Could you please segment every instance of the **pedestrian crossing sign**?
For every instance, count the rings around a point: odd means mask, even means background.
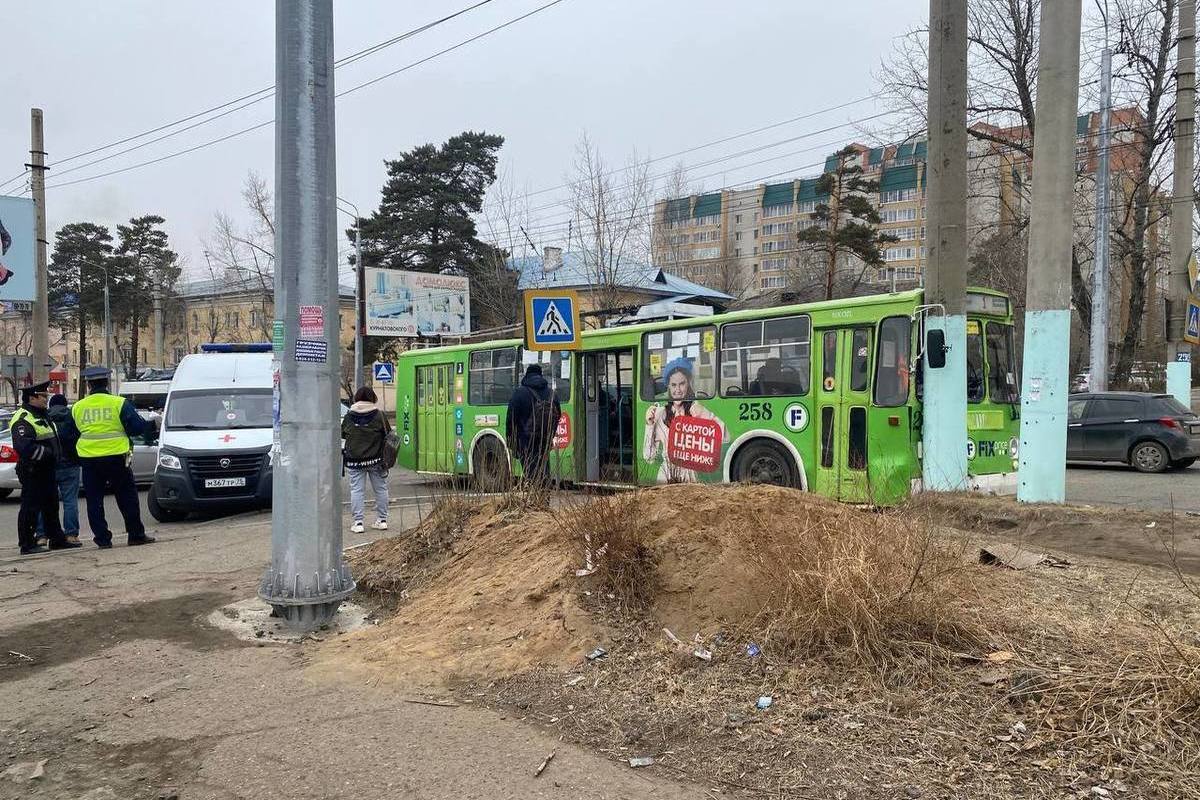
[[[1186,326],[1184,335],[1184,339],[1188,342],[1194,344],[1200,344],[1200,303],[1194,298],[1190,298],[1187,305]]]
[[[525,293],[525,314],[526,348],[530,350],[575,350],[580,346],[580,307],[577,293],[570,290],[530,290]]]
[[[373,376],[375,382],[389,384],[393,382],[393,369],[392,364],[385,362],[375,362],[373,365]]]

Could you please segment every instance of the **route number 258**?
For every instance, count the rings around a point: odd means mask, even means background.
[[[763,420],[771,420],[773,415],[771,404],[764,402],[744,402],[739,404],[739,419],[743,421],[750,420],[754,421]]]

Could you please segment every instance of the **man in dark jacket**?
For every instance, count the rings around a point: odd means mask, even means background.
[[[80,484],[80,468],[76,447],[79,436],[65,396],[61,394],[55,394],[49,399],[48,416],[56,428],[60,444],[60,454],[55,471],[56,483],[62,507],[61,525],[69,541],[78,541],[79,528],[78,499]]]
[[[514,392],[509,402],[506,424],[506,433],[510,446],[514,447],[527,479],[543,486],[549,485],[548,457],[561,413],[560,403],[554,391],[542,374],[541,365],[533,364],[528,366],[520,385]]]
[[[20,551],[22,555],[40,552],[36,537],[36,529],[39,513],[43,519],[51,550],[78,547],[78,542],[68,542],[59,523],[55,469],[61,447],[53,424],[47,417],[48,383],[42,383],[22,389],[22,405],[10,422],[12,445],[18,456],[16,471],[21,487],[21,498],[18,516],[18,532]]]

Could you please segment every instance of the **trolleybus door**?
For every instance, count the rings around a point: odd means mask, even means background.
[[[419,471],[448,473],[454,470],[454,449],[453,392],[453,364],[416,367],[417,412],[416,435],[417,467]]]
[[[841,501],[866,503],[872,501],[867,473],[870,394],[870,367],[873,348],[873,328],[866,326],[819,330],[816,342],[820,356],[814,360],[818,441],[816,490]]]
[[[587,353],[582,356],[583,368],[584,421],[586,450],[584,460],[584,480],[591,482],[634,483],[635,428],[633,423],[634,391],[634,351],[628,350]]]

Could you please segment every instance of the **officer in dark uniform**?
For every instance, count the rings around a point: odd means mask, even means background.
[[[37,543],[36,525],[41,514],[51,550],[80,547],[80,543],[68,541],[59,523],[57,482],[55,472],[60,446],[55,428],[47,416],[48,392],[49,382],[22,388],[22,406],[11,419],[10,426],[12,445],[18,456],[16,471],[21,487],[20,507],[18,517],[18,531],[20,551],[23,555],[44,551]]]
[[[94,541],[100,549],[112,547],[112,534],[107,524],[104,507],[104,493],[111,488],[125,523],[128,545],[133,546],[153,543],[155,539],[147,535],[142,522],[136,485],[129,464],[132,445],[129,437],[142,435],[148,422],[140,416],[129,399],[109,394],[110,369],[103,367],[94,367],[86,370],[83,377],[88,383],[88,396],[76,402],[70,412],[80,435],[75,447],[82,470],[82,481],[86,495],[87,513]]]

